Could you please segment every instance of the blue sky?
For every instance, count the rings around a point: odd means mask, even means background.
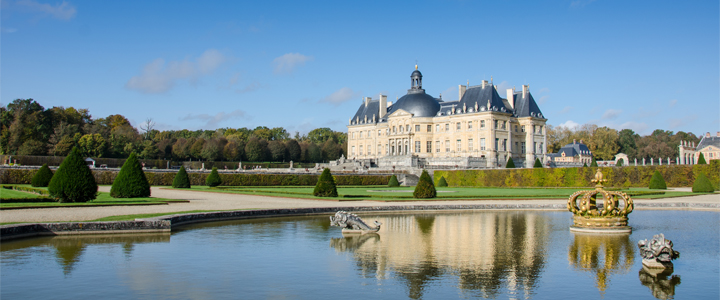
[[[136,126],[152,117],[158,129],[209,129],[232,127],[280,126],[303,133],[321,126],[343,131],[365,96],[376,98],[382,93],[391,101],[407,93],[416,60],[423,74],[423,87],[434,97],[442,93],[445,100],[458,100],[457,85],[493,79],[503,96],[505,88],[527,84],[549,123],[555,126],[591,123],[618,129],[629,128],[643,135],[658,129],[699,133],[720,131],[720,26],[718,1],[611,1],[607,0],[529,1],[174,1],[85,1],[1,0],[0,102],[5,105],[17,98],[33,98],[46,108],[57,106],[88,108],[95,119],[117,113],[125,116]]]

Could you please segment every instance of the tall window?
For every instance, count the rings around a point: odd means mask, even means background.
[[[538,147],[537,146],[537,142],[534,142],[533,145],[534,152],[537,152]]]
[[[468,124],[468,128],[470,131],[473,127],[473,121],[469,121]]]
[[[544,146],[542,141],[541,143],[540,141],[540,148],[538,152],[541,154],[544,154],[545,152]]]
[[[457,152],[461,152],[462,150],[461,144],[461,140],[459,138],[456,142],[456,150]]]
[[[426,151],[427,153],[431,153],[432,151],[432,141],[427,141],[426,144],[427,144],[426,147]]]
[[[408,131],[409,133],[410,129],[410,125],[406,125],[406,131]]]
[[[436,146],[436,152],[439,153],[440,151],[440,142],[439,140],[435,142]]]
[[[351,155],[353,155],[354,157],[355,153],[355,146],[352,146],[351,149]]]
[[[403,126],[399,126],[399,132],[402,133],[403,131]]]
[[[473,151],[473,139],[468,139],[468,151]]]
[[[450,151],[450,144],[449,140],[445,140],[445,149],[446,153],[449,153]]]
[[[507,139],[503,139],[502,145],[503,149],[503,151],[507,151]]]
[[[526,131],[525,126],[526,125],[522,125],[521,128],[521,132],[525,132]]]
[[[381,136],[381,130],[378,130],[378,136]]]
[[[526,147],[525,142],[522,142],[521,145],[521,153],[523,153],[523,155],[526,151]]]
[[[462,123],[458,122],[456,124],[456,130],[461,130],[461,124]]]
[[[495,147],[494,149],[495,151],[499,151],[498,145],[499,147],[499,138],[496,138],[495,141]]]
[[[359,138],[362,139],[363,137],[363,131],[360,131],[359,134]]]
[[[395,126],[393,126],[393,133],[396,133],[397,131],[397,127]]]
[[[415,130],[416,132],[420,132],[420,125],[415,125]]]
[[[437,124],[435,126],[435,131],[438,132],[440,131],[440,127],[439,126],[441,125]]]
[[[390,154],[389,150],[390,152],[389,145],[390,144],[386,144],[385,148],[386,148],[385,152],[386,150],[386,155],[389,155]]]
[[[445,131],[449,131],[449,123],[446,123],[445,126]]]
[[[427,125],[427,132],[431,132],[432,128],[432,126],[431,125]]]
[[[499,128],[499,122],[498,120],[494,120],[494,128],[497,129]]]
[[[485,128],[485,120],[480,120],[480,126],[481,130],[483,128]]]
[[[377,152],[378,156],[382,154],[382,146],[383,145],[379,144],[377,146]]]
[[[518,126],[516,125],[514,126],[515,130],[513,131],[518,132]]]
[[[359,155],[363,155],[363,147],[361,144],[359,147]]]
[[[421,152],[421,142],[419,141],[415,141],[415,152],[417,153]]]
[[[355,133],[354,131],[351,135],[351,139],[355,139]]]
[[[506,129],[506,123],[508,122],[504,121],[500,124],[502,124],[502,129]]]
[[[511,150],[514,151],[518,151],[516,150],[520,147],[518,147],[518,142],[515,142],[515,148]]]
[[[480,143],[480,150],[485,150],[486,148],[486,144],[485,146],[486,141],[485,138],[481,138]]]

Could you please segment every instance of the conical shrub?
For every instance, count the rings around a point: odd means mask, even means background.
[[[542,162],[538,159],[540,158],[536,158],[533,168],[543,168]]]
[[[325,168],[320,176],[313,192],[314,196],[319,197],[337,197],[338,195],[335,181],[330,172],[330,168]]]
[[[714,187],[708,178],[704,173],[700,173],[693,184],[692,189],[693,192],[698,192],[711,193],[715,191]]]
[[[421,175],[413,193],[413,198],[435,198],[437,193],[434,185],[432,180],[426,170],[423,170],[423,172]]]
[[[438,187],[447,187],[448,185],[446,180],[442,175],[438,182]]]
[[[598,167],[595,157],[593,157],[592,160],[590,167]]]
[[[702,152],[700,152],[697,164],[707,164],[707,163]]]
[[[143,170],[140,162],[139,162],[135,153],[131,153],[127,160],[124,163],[115,179],[114,180],[110,192],[111,197],[116,198],[127,198],[150,197],[151,193],[150,185]]]
[[[506,164],[506,168],[515,168],[515,165],[513,159],[510,157],[507,162]]]
[[[207,176],[206,181],[206,185],[210,187],[214,187],[219,186],[222,182],[222,181],[219,175],[216,167],[213,167],[210,174]]]
[[[43,164],[41,168],[36,173],[33,177],[31,181],[31,186],[34,187],[47,187],[52,179],[53,175],[52,171],[49,168],[47,164]]]
[[[390,178],[388,182],[388,187],[398,187],[399,185],[398,179],[397,179],[396,175],[393,174]]]
[[[174,188],[191,188],[191,186],[189,178],[184,166],[181,166],[181,167],[176,175],[175,175],[172,186]]]
[[[660,172],[656,170],[652,177],[650,181],[649,188],[650,189],[667,189],[666,183]]]
[[[77,147],[73,147],[71,151],[61,164],[53,176],[48,186],[50,196],[57,199],[61,202],[86,202],[95,199],[97,195],[97,184],[90,169],[86,164]]]
[[[583,163],[583,167],[587,167],[587,164],[585,163]]]

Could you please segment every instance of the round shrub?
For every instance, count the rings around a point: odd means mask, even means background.
[[[438,187],[447,187],[448,185],[445,178],[442,175],[438,182]]]
[[[125,161],[118,174],[114,180],[110,192],[110,196],[114,198],[126,198],[149,197],[151,193],[150,185],[142,168],[141,162],[140,164],[135,153],[131,153],[127,160]]]
[[[413,198],[435,198],[437,193],[434,185],[432,180],[426,170],[423,170],[423,173],[421,175],[413,193]]]
[[[707,163],[702,152],[700,152],[699,157],[697,163],[697,164],[701,165],[699,164],[707,164]]]
[[[693,184],[692,191],[695,192],[711,193],[715,191],[715,190],[712,184],[708,178],[704,173],[700,173]]]
[[[542,162],[538,159],[540,158],[536,158],[533,168],[543,168]]]
[[[388,182],[388,187],[398,187],[399,185],[399,183],[397,179],[396,175],[393,174],[390,178]]]
[[[650,189],[667,189],[667,186],[665,181],[660,172],[656,170],[652,177],[650,181],[649,188]]]
[[[515,165],[513,159],[510,157],[507,162],[506,164],[506,168],[515,168]]]
[[[98,188],[94,177],[90,169],[86,164],[77,147],[73,147],[71,151],[61,164],[49,183],[48,188],[51,197],[57,199],[61,202],[86,202],[96,198]]]
[[[49,168],[47,164],[43,164],[41,168],[38,171],[33,177],[31,181],[31,186],[34,187],[47,187],[52,179],[53,175],[52,171]]]
[[[191,188],[191,186],[189,178],[184,166],[181,166],[181,167],[174,177],[172,185],[173,188]]]
[[[210,174],[207,176],[206,181],[206,185],[210,187],[214,187],[219,186],[222,182],[222,181],[219,175],[216,167],[213,167]]]
[[[317,197],[338,197],[337,188],[335,182],[330,172],[330,168],[325,168],[320,177],[315,187],[313,194]]]

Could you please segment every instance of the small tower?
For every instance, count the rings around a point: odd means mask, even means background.
[[[419,66],[415,65],[415,71],[412,72],[411,77],[411,88],[408,93],[414,93],[425,92],[422,88],[422,75],[420,71],[418,71],[418,67]]]

